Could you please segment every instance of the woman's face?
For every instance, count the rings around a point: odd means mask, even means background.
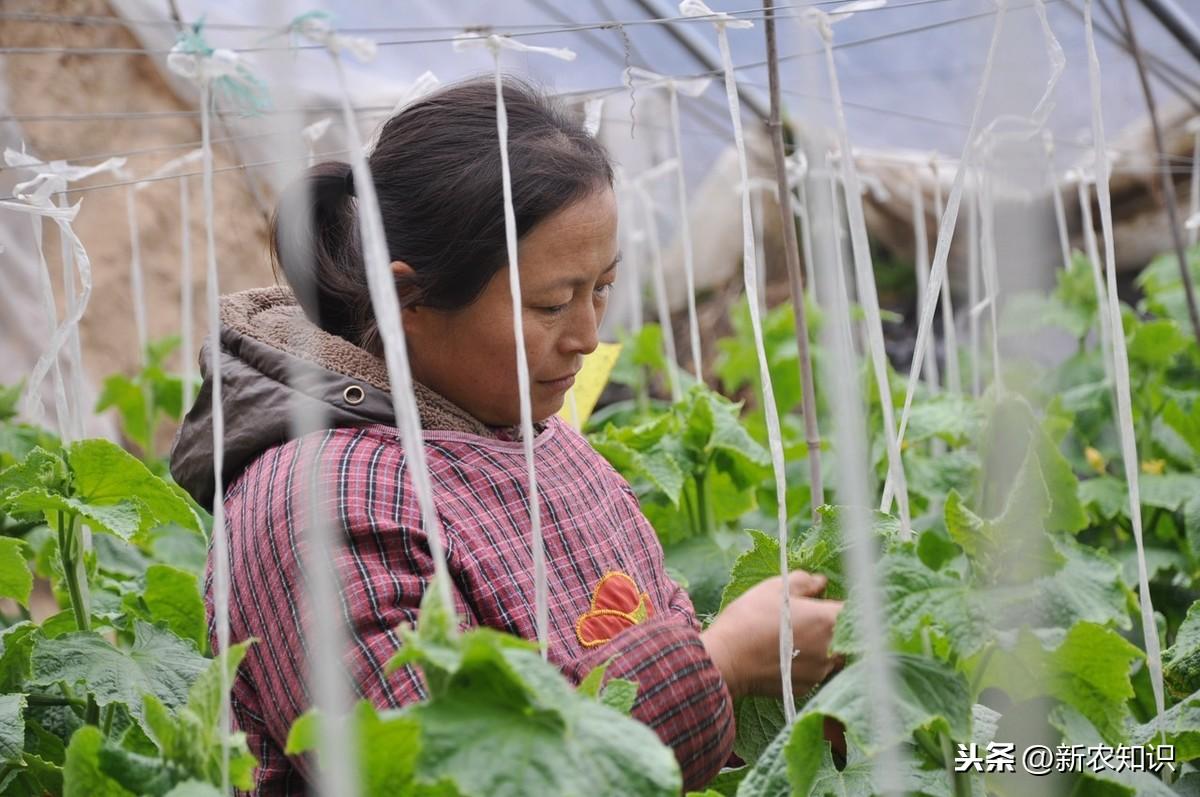
[[[518,251],[522,312],[533,419],[538,422],[558,412],[585,355],[596,349],[598,328],[606,308],[618,261],[616,200],[613,191],[606,186],[546,218],[519,241]],[[417,306],[402,311],[414,377],[490,426],[516,425],[520,420],[518,377],[508,267],[495,273],[476,302],[453,312]]]

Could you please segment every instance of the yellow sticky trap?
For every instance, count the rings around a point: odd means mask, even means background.
[[[593,411],[615,365],[622,347],[620,343],[603,343],[598,344],[596,350],[584,358],[581,370],[577,373],[574,384],[567,394],[563,406],[557,415],[580,431]]]

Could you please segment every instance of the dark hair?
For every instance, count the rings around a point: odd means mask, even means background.
[[[452,84],[409,105],[384,124],[368,162],[378,197],[390,258],[406,262],[416,274],[410,279],[396,278],[401,304],[416,304],[450,310],[472,304],[494,274],[507,264],[500,153],[497,138],[494,78],[487,77]],[[353,181],[347,163],[327,162],[315,166],[282,193],[272,221],[271,253],[308,317],[321,328],[376,353],[381,353],[363,265]],[[605,148],[544,94],[511,76],[503,81],[515,217],[518,237],[568,205],[613,182],[613,173]]]

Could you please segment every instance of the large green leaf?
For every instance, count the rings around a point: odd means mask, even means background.
[[[27,697],[23,694],[0,694],[0,763],[7,764],[20,761],[25,747],[25,726],[24,711]]]
[[[96,726],[85,726],[77,731],[72,737],[66,753],[66,759],[63,770],[64,782],[64,797],[135,797],[134,793],[129,791],[102,771],[99,757],[104,741],[104,735]]]
[[[844,728],[848,748],[860,751],[866,759],[909,738],[917,730],[946,733],[952,739],[967,739],[970,735],[971,704],[965,679],[946,664],[923,657],[900,654],[888,657],[891,732],[885,736],[877,723],[872,696],[875,690],[869,688],[867,662],[856,662],[839,673],[814,697],[784,737],[783,744],[773,744],[764,754],[746,780],[745,793],[753,795],[782,793],[763,787],[779,780],[780,761],[786,761],[787,778],[793,794],[808,795],[819,777],[829,772],[825,767],[829,748],[825,737],[825,717],[835,718]]]
[[[194,641],[200,651],[206,648],[207,626],[204,604],[196,577],[190,573],[165,564],[153,564],[145,570],[145,589],[141,597],[148,610],[148,620],[152,622],[163,622],[179,637]]]
[[[22,605],[27,606],[32,588],[33,578],[26,560],[27,544],[22,540],[9,537],[0,537],[0,597],[12,598]]]
[[[130,539],[142,525],[142,516],[137,499],[124,498],[111,504],[94,504],[73,496],[67,496],[36,488],[9,495],[8,501],[11,511],[23,513],[44,513],[47,523],[53,526],[57,521],[58,513],[79,515],[94,531],[111,534],[122,539]]]
[[[1172,645],[1163,652],[1162,656],[1164,680],[1173,693],[1180,697],[1200,691],[1200,601],[1196,601],[1190,607],[1184,620],[1178,630]]]
[[[748,530],[753,545],[734,560],[730,577],[721,594],[719,611],[723,611],[731,603],[752,587],[763,581],[780,575],[779,543],[777,539],[761,531]],[[799,557],[789,551],[788,562],[788,571],[800,568]]]
[[[1071,627],[1057,648],[1047,651],[1042,642],[1029,632],[1023,632],[1011,649],[997,649],[980,683],[980,688],[993,687],[1003,689],[1014,701],[1023,701],[1041,695],[1049,695],[1072,707],[1086,717],[1112,745],[1123,740],[1129,711],[1128,702],[1135,694],[1131,681],[1132,666],[1145,654],[1114,631],[1092,623],[1080,622]]]
[[[202,529],[199,520],[189,504],[165,482],[150,472],[143,463],[120,447],[103,439],[89,439],[74,443],[67,449],[67,461],[73,474],[74,492],[87,504],[103,506],[119,503],[131,495],[136,496],[140,507],[150,521],[144,526],[173,523],[198,532]]]
[[[179,706],[185,703],[191,685],[208,663],[198,654],[194,646],[167,630],[137,620],[133,647],[127,651],[119,649],[94,632],[75,632],[52,639],[40,639],[35,643],[32,656],[32,682],[42,685],[62,683],[74,689],[82,682],[86,691],[94,694],[97,704],[102,707],[112,704],[123,704],[138,720],[142,719],[143,694],[153,695],[169,706]]]

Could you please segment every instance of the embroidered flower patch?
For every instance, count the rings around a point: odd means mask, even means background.
[[[590,610],[580,616],[575,626],[577,638],[584,647],[595,647],[608,642],[621,631],[631,627],[654,615],[648,594],[639,591],[635,582],[628,574],[614,570],[603,577],[593,592]]]

